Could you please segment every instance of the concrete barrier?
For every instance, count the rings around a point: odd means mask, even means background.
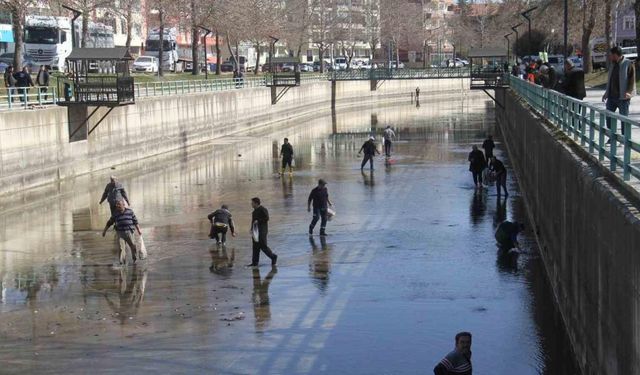
[[[498,93],[497,118],[513,165],[536,233],[548,275],[580,367],[585,375],[619,375],[640,374],[640,203],[640,199],[598,163],[591,155],[533,113],[517,95],[507,89]]]
[[[202,143],[218,137],[238,133],[280,121],[326,114],[331,112],[331,86],[329,82],[314,82],[290,89],[275,106],[271,104],[270,88],[256,88],[206,93],[196,93],[140,99],[134,105],[115,108],[86,140],[69,143],[69,134],[82,122],[69,123],[66,108],[56,107],[44,109],[0,112],[0,195],[35,187]],[[436,79],[432,80],[416,80],[388,81],[381,83],[376,91],[371,91],[369,81],[338,82],[336,89],[336,109],[366,105],[379,100],[409,100],[411,94],[419,85],[423,100],[428,100],[429,96],[451,95],[457,98],[469,84],[467,79]],[[91,129],[108,109],[100,108],[87,124],[87,129]]]

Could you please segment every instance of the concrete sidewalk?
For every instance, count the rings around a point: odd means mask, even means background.
[[[584,101],[595,106],[600,109],[606,109],[605,104],[602,100],[602,97],[605,91],[604,89],[586,89],[587,97],[584,98]],[[636,121],[640,121],[640,97],[636,96],[631,99],[631,101],[629,113],[629,117]]]

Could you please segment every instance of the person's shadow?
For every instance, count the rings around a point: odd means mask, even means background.
[[[230,277],[233,272],[233,267],[235,259],[235,248],[232,248],[228,251],[225,245],[219,245],[213,244],[210,248],[210,253],[212,260],[211,266],[209,268],[210,271],[215,274],[226,277]]]
[[[483,189],[475,189],[471,202],[470,209],[471,222],[476,225],[482,221],[484,217],[486,210],[486,200],[485,202],[486,195]]]
[[[503,273],[516,274],[518,273],[518,265],[519,251],[515,250],[508,249],[499,245],[498,246],[497,258],[496,263],[499,271]]]
[[[269,286],[277,272],[277,268],[273,266],[263,281],[261,278],[260,269],[256,267],[252,269],[253,283],[253,289],[252,298],[254,310],[255,324],[256,331],[263,331],[268,325],[271,319],[271,315],[269,293]]]
[[[497,228],[499,224],[506,220],[506,213],[507,199],[502,200],[501,198],[497,198],[496,203],[496,208],[493,219],[493,224],[494,228]]]
[[[123,267],[119,270],[118,287],[119,292],[117,301],[112,301],[106,291],[104,296],[109,306],[116,314],[122,325],[132,317],[136,316],[143,301],[148,273],[146,269],[139,268],[134,263],[133,268]]]
[[[320,290],[321,294],[325,294],[328,288],[330,271],[331,260],[330,256],[331,254],[331,250],[326,241],[326,237],[322,236],[320,238],[320,246],[319,248],[314,237],[310,236],[309,241],[312,248],[312,255],[310,260],[309,271],[311,278],[313,284]]]
[[[375,185],[374,172],[375,171],[371,170],[368,175],[366,172],[362,171],[361,172],[363,179],[364,185],[373,188]]]

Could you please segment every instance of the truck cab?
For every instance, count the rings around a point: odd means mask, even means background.
[[[71,23],[69,19],[64,17],[40,16],[27,16],[25,21],[24,34],[25,53],[31,56],[38,65],[47,65],[54,70],[60,70],[64,68],[66,58],[71,52],[72,46],[71,27]]]

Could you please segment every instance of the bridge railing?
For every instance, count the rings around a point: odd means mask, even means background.
[[[586,148],[592,154],[597,155],[599,161],[604,164],[609,163],[609,168],[613,173],[621,171],[624,181],[629,181],[633,177],[640,180],[640,143],[637,136],[640,124],[628,117],[596,107],[583,101],[575,99],[524,80],[512,76],[509,80],[510,88],[517,93],[537,112],[549,120],[552,124]]]
[[[331,71],[328,76],[330,80],[377,80],[400,79],[416,79],[439,78],[467,78],[471,75],[469,68],[428,68],[424,69],[377,69],[338,71]]]
[[[56,87],[39,87],[21,88],[0,88],[0,110],[15,109],[24,109],[37,107],[45,105],[55,104],[58,100]]]

